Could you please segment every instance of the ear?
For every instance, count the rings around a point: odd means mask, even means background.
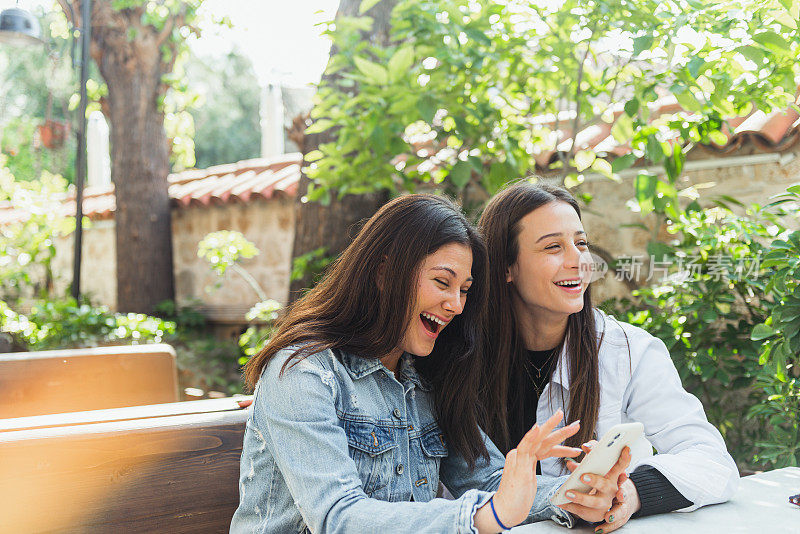
[[[508,267],[506,270],[506,282],[509,283],[513,283],[514,279],[513,266],[512,267]]]

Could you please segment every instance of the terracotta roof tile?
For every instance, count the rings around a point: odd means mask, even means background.
[[[782,111],[778,111],[767,114],[761,111],[753,111],[748,116],[729,118],[722,131],[729,140],[722,146],[714,144],[705,147],[719,153],[730,153],[740,148],[743,144],[750,142],[763,151],[776,152],[788,149],[800,140],[800,116],[793,108]],[[580,130],[575,137],[577,150],[592,149],[597,153],[618,156],[631,152],[630,146],[620,144],[610,134],[612,124],[598,120],[597,122]],[[554,133],[557,140],[556,149],[540,153],[535,157],[537,164],[542,170],[546,170],[558,157],[558,151],[567,152],[571,145],[573,115],[562,114],[558,123],[559,128]],[[651,118],[678,112],[682,109],[673,95],[665,95],[650,106]],[[532,121],[537,125],[555,128],[556,122],[554,115]],[[615,120],[622,112],[622,107],[616,104],[613,108]]]
[[[194,169],[172,174],[168,178],[168,191],[173,205],[179,207],[194,205],[198,206],[224,203],[232,201],[247,202],[256,198],[270,199],[276,194],[291,196],[296,194],[302,160],[301,153],[292,153],[269,159],[252,159],[230,164],[214,166],[207,169]],[[93,219],[105,219],[112,218],[116,207],[113,185],[87,187],[84,191],[83,210],[85,215]],[[23,210],[16,209],[8,202],[0,203],[0,225],[22,220],[27,216]],[[62,206],[62,214],[66,216],[75,216],[74,188],[70,188],[64,199]]]

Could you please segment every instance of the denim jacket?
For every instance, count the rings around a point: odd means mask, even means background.
[[[231,532],[241,533],[372,532],[437,532],[475,533],[473,514],[493,496],[501,479],[504,457],[484,434],[490,461],[479,460],[474,470],[470,470],[465,460],[450,450],[435,420],[431,390],[414,369],[412,357],[406,354],[401,359],[397,378],[377,360],[368,360],[339,351],[326,350],[302,360],[279,377],[280,370],[292,351],[288,349],[279,352],[262,372],[246,427],[240,467],[240,504],[232,519]],[[572,527],[571,516],[548,502],[565,478],[539,477],[536,498],[527,522],[550,519]],[[452,500],[435,498],[440,479],[456,498]]]

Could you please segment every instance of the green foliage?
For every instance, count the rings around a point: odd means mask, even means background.
[[[241,353],[235,339],[220,339],[207,333],[194,331],[183,333],[176,338],[171,338],[170,343],[175,347],[177,364],[180,372],[179,378],[182,386],[198,388],[205,392],[212,391],[217,391],[232,395],[242,392],[241,380],[238,361]]]
[[[67,234],[74,230],[74,218],[65,217],[62,213],[61,199],[66,190],[66,181],[61,177],[44,172],[37,181],[17,181],[12,173],[4,165],[4,156],[0,155],[0,202],[8,202],[18,210],[19,219],[0,225],[0,248],[3,252],[0,258],[0,299],[13,301],[21,298],[47,295],[52,288],[53,279],[52,262],[55,256],[54,238]]]
[[[204,315],[193,306],[178,306],[173,300],[165,300],[158,304],[155,309],[156,315],[164,319],[174,322],[179,331],[190,330],[202,330],[206,325],[206,319]]]
[[[309,276],[315,282],[320,278],[327,267],[335,258],[329,255],[326,247],[321,247],[310,252],[294,258],[290,279],[291,281],[302,280]]]
[[[278,319],[281,306],[277,301],[270,299],[269,300],[256,303],[246,315],[246,319],[251,322],[257,322],[257,324],[249,326],[246,330],[239,338],[238,342],[242,355],[239,360],[239,364],[245,364],[249,358],[258,353],[266,344],[273,331],[275,322]]]
[[[260,253],[253,243],[247,240],[241,232],[223,230],[211,233],[202,239],[198,246],[198,257],[207,260],[214,271],[221,276],[241,259],[249,259]]]
[[[665,3],[654,0],[581,2],[574,0],[558,3],[509,0],[403,0],[396,5],[391,18],[391,45],[380,48],[362,37],[373,25],[370,17],[340,17],[327,30],[335,48],[320,88],[309,134],[335,129],[335,138],[307,156],[311,200],[329,201],[331,194],[360,193],[377,189],[413,191],[423,184],[457,195],[471,184],[492,194],[507,181],[528,174],[536,168],[535,156],[558,148],[567,154],[547,170],[560,168],[567,185],[578,186],[588,171],[613,178],[635,158],[612,163],[605,154],[578,150],[573,139],[559,139],[556,130],[575,132],[603,121],[612,125],[611,133],[618,143],[631,143],[634,156],[664,167],[667,179],[655,178],[638,200],[676,219],[680,212],[675,184],[683,164],[683,151],[696,143],[719,142],[725,118],[747,113],[754,104],[765,111],[788,106],[794,98],[799,36],[790,23],[797,1],[786,5],[744,0],[731,3]],[[685,110],[651,118],[651,107],[665,91],[674,94]],[[677,147],[666,141],[678,137]]]
[[[65,19],[57,13],[37,11],[46,45],[21,47],[0,46],[0,136],[0,152],[8,157],[6,165],[19,180],[36,180],[43,171],[64,176],[71,183],[74,179],[75,141],[74,136],[68,136],[62,146],[50,149],[41,144],[37,128],[50,119],[66,125],[71,122],[68,104],[71,95],[76,91],[78,82],[70,64],[68,34],[61,32],[48,32],[48,27],[59,26]]]
[[[241,393],[241,384],[238,360],[241,353],[235,339],[221,339],[210,332],[204,315],[196,308],[195,304],[179,306],[173,301],[167,300],[158,304],[156,311],[158,316],[176,325],[175,332],[167,337],[166,341],[175,348],[176,360],[179,371],[179,381],[182,387],[191,387],[205,391],[219,391],[229,394]]]
[[[260,100],[259,83],[250,60],[236,50],[221,57],[199,57],[192,55],[185,64],[186,75],[185,83],[197,96],[196,104],[188,109],[194,119],[196,167],[202,168],[259,157],[261,136],[260,121]]]
[[[753,328],[751,338],[762,343],[758,361],[765,371],[759,377],[758,384],[763,390],[762,401],[750,410],[750,416],[763,419],[769,424],[771,431],[770,438],[759,442],[759,459],[777,467],[800,465],[800,231],[783,230],[771,243],[770,250],[765,256],[764,267],[771,270],[771,275],[765,289],[771,301],[769,317]],[[790,212],[796,215],[800,200],[800,184],[788,188],[784,196],[773,205],[789,206]]]
[[[204,258],[209,262],[216,273],[222,278],[229,268],[234,269],[253,289],[260,299],[247,313],[245,319],[252,324],[239,336],[238,343],[241,354],[238,360],[239,364],[244,364],[248,359],[261,350],[268,340],[272,332],[274,324],[278,317],[281,306],[277,301],[267,298],[265,293],[255,279],[237,263],[240,258],[249,258],[259,254],[258,249],[239,232],[221,231],[209,234],[199,243],[198,256]]]
[[[135,344],[153,342],[162,342],[166,336],[175,332],[175,323],[140,314],[118,314],[109,312],[106,307],[93,307],[87,304],[78,304],[73,298],[64,300],[44,301],[33,306],[27,315],[16,313],[4,302],[0,300],[0,330],[10,335],[15,342],[26,347],[30,350],[43,350],[61,348],[71,348],[118,344]]]
[[[657,263],[652,263],[650,284],[634,292],[636,302],[614,300],[604,303],[604,307],[663,340],[669,349],[685,387],[702,401],[710,421],[719,428],[738,463],[745,468],[773,467],[796,464],[797,441],[781,438],[797,432],[797,389],[788,373],[797,373],[796,356],[770,365],[764,354],[770,351],[761,340],[776,334],[768,318],[780,301],[773,288],[780,285],[773,270],[777,257],[772,240],[789,232],[781,215],[755,206],[744,216],[737,216],[723,206],[680,215],[668,230],[677,236],[674,242],[651,248]],[[798,256],[788,251],[787,262],[792,263]]]

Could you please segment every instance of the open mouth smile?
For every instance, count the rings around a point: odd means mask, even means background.
[[[583,286],[582,279],[579,278],[575,279],[558,281],[553,283],[561,289],[570,293],[576,294],[582,292]]]
[[[422,312],[420,315],[420,319],[423,325],[426,334],[435,339],[441,330],[448,322],[442,319],[437,316],[427,312]]]

